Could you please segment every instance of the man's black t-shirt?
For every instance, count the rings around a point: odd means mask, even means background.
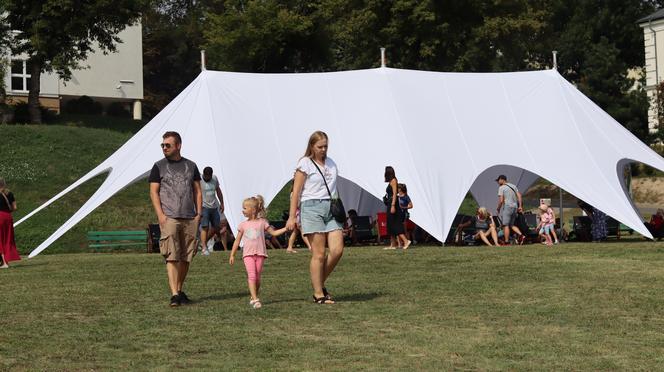
[[[202,179],[195,163],[185,158],[175,161],[164,158],[155,163],[148,178],[149,183],[160,183],[160,188],[159,193],[161,201],[162,210],[167,217],[174,218],[192,218],[196,216],[196,208],[193,196],[194,182],[198,182]]]

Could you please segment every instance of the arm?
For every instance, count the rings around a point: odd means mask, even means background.
[[[219,209],[221,213],[223,213],[225,209],[224,204],[223,194],[220,189],[219,186],[217,186],[216,191],[216,193],[220,203],[220,205]]]
[[[396,213],[396,208],[395,208],[397,201],[397,180],[393,178],[390,182],[390,186],[393,192],[391,205],[390,212],[392,214]]]
[[[518,211],[521,212],[523,211],[522,205],[523,207],[522,200],[522,195],[521,193],[517,191],[517,195],[518,205]]]
[[[161,202],[159,194],[160,187],[160,183],[152,182],[154,183],[150,183],[150,196],[152,203],[154,209],[157,216],[159,225],[163,227],[165,223],[167,218],[164,213],[161,206]]]
[[[409,201],[408,205],[406,209],[411,209],[413,208],[413,204],[412,201]]]
[[[498,201],[497,210],[499,214],[501,209],[504,202],[504,197],[503,195],[499,195],[498,197]]]
[[[243,235],[243,231],[238,231],[238,235],[235,240],[233,244],[229,259],[229,264],[232,265],[234,264],[234,257],[237,251]]]
[[[194,182],[194,191],[193,189],[195,203],[196,207],[196,215],[195,220],[200,221],[202,214],[203,210],[202,209],[202,191],[201,187],[200,182]]]
[[[299,203],[302,190],[306,179],[306,175],[301,171],[296,171],[294,176],[293,193],[290,202],[289,214],[289,218],[287,222],[286,227],[290,232],[295,229],[297,225],[296,216],[296,212]]]
[[[10,207],[10,208],[12,212],[17,210],[17,206],[16,201],[13,201]]]
[[[274,237],[282,235],[288,231],[289,230],[285,227],[280,229],[275,229],[271,226],[268,226],[268,227],[266,230],[270,235]]]

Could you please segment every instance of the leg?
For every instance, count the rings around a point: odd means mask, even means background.
[[[401,234],[397,237],[400,239],[401,239],[403,245],[403,249],[408,249],[408,248],[410,245],[411,241],[409,240],[408,239],[405,234]]]
[[[177,288],[178,292],[182,291],[183,284],[185,280],[188,273],[189,267],[189,262],[181,261],[178,264],[177,273],[178,271],[178,277]]]
[[[219,234],[220,236],[222,247],[224,251],[227,251],[228,249],[228,245],[227,241],[228,235],[228,230],[227,226],[222,226],[222,227]]]
[[[166,266],[168,278],[169,285],[172,295],[177,295],[179,290],[178,285],[179,281],[178,274],[178,266],[179,262],[173,261],[167,261]]]
[[[294,246],[297,236],[297,229],[292,231],[289,237],[287,251],[292,251],[294,250]]]
[[[207,249],[207,242],[209,238],[209,236],[212,236],[212,234],[208,234],[208,228],[207,226],[203,227],[202,225],[200,234],[201,242],[201,251],[206,253]]]
[[[516,225],[512,225],[511,227],[514,232],[518,235],[520,236],[523,235],[521,231]]]
[[[247,274],[247,280],[251,298],[254,301],[258,299],[257,284],[257,276],[256,263],[255,256],[247,256],[242,258],[243,260]]]
[[[263,265],[265,258],[264,256],[255,256],[256,279],[256,293],[257,299],[260,292],[261,279],[261,275],[263,270]]]
[[[555,243],[558,243],[558,239],[557,234],[555,230],[555,224],[551,230],[551,233],[554,239]]]
[[[302,239],[307,247],[310,252],[312,249],[309,238],[308,236],[303,234],[301,230],[300,231],[300,232]]]
[[[487,233],[483,231],[478,231],[477,235],[479,235],[479,236],[484,243],[489,246],[491,246],[492,245],[488,239],[487,237]]]
[[[510,228],[508,225],[504,225],[503,230],[504,233],[503,238],[505,242],[505,244],[510,244]]]
[[[490,227],[490,233],[495,245],[497,246],[499,245],[497,233],[497,232],[494,226]]]
[[[324,283],[332,272],[340,260],[343,254],[344,247],[343,236],[341,230],[336,230],[331,232],[327,233],[327,241],[329,248],[329,253],[326,258],[325,263],[325,270],[323,278],[323,287]]]
[[[326,237],[324,233],[313,233],[307,235],[311,244],[312,254],[310,264],[310,273],[312,285],[314,292],[314,296],[317,298],[323,297],[323,291],[322,291],[325,274],[326,257],[325,256],[325,243]]]

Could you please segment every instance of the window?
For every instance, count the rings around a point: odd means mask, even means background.
[[[11,70],[10,91],[14,91],[27,92],[29,89],[31,80],[31,76],[29,73],[29,66],[26,60],[15,59],[11,61]]]

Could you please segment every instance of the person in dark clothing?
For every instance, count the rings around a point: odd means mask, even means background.
[[[386,206],[387,222],[387,231],[390,236],[390,246],[384,249],[397,249],[397,245],[403,244],[403,250],[408,249],[411,243],[405,235],[404,227],[401,210],[398,206],[398,192],[397,188],[398,184],[394,169],[390,166],[385,167],[384,179],[388,184],[386,191],[386,195],[382,198]]]

